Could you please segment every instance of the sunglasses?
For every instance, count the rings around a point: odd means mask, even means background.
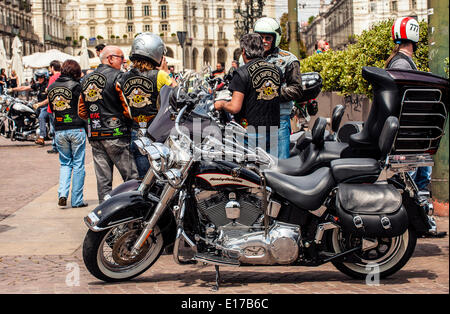
[[[116,57],[122,59],[120,60],[124,60],[124,56],[122,55],[123,56],[117,55],[111,55],[108,57]]]
[[[262,36],[261,34],[262,39],[269,42],[273,41],[273,36],[267,35],[269,36]]]

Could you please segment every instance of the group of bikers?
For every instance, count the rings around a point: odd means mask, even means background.
[[[146,129],[159,110],[159,92],[164,85],[176,86],[168,72],[159,69],[166,52],[165,44],[158,35],[146,32],[135,37],[129,57],[133,67],[128,71],[121,71],[125,62],[124,52],[117,46],[106,46],[99,50],[100,66],[82,78],[81,66],[74,60],[67,60],[61,65],[50,65],[54,80],[51,85],[43,72],[36,72],[37,83],[29,87],[18,87],[13,91],[21,91],[26,88],[38,91],[38,104],[42,118],[48,113],[52,115],[55,130],[54,145],[60,159],[60,183],[58,191],[58,206],[66,209],[72,175],[71,207],[88,206],[83,199],[86,136],[91,144],[97,184],[98,199],[101,204],[112,189],[113,169],[115,165],[124,181],[143,177],[149,168],[149,162],[146,156],[141,155],[134,142],[140,129]],[[233,93],[230,101],[215,101],[215,109],[229,112],[237,123],[248,129],[247,144],[263,147],[281,159],[288,158],[291,131],[290,116],[294,101],[302,99],[303,93],[299,60],[292,53],[278,48],[281,41],[281,27],[275,19],[266,17],[258,19],[254,26],[254,33],[246,34],[240,39],[241,61],[240,67],[235,66],[230,77],[229,90]],[[400,44],[417,43],[418,37],[398,31],[393,36]],[[400,55],[404,53],[403,48],[396,52],[389,64],[405,64],[406,57]],[[43,129],[37,144],[43,144],[46,135]]]

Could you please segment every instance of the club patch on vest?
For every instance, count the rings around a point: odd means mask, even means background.
[[[257,97],[257,100],[261,99],[266,100],[271,100],[279,96],[277,89],[279,87],[270,80],[264,82],[262,86],[258,89],[255,90],[259,93]]]
[[[271,100],[279,96],[278,90],[280,86],[281,82],[280,76],[278,71],[275,66],[264,61],[258,61],[248,67],[248,71],[251,78],[252,85],[258,93],[257,99],[267,100]]]
[[[86,78],[84,83],[83,84],[83,93],[85,96],[85,100],[88,102],[94,102],[100,99],[103,99],[101,94],[106,84],[106,77],[102,74],[98,73],[94,73]]]
[[[63,111],[71,108],[70,103],[72,99],[72,93],[69,88],[61,87],[58,87],[54,88],[50,91],[48,96],[51,101],[51,104],[54,111]]]
[[[125,82],[123,86],[123,93],[128,102],[128,106],[136,108],[142,108],[148,105],[152,105],[151,97],[154,90],[154,85],[152,81],[144,77],[132,77]]]
[[[135,88],[127,98],[130,107],[141,108],[142,108],[153,103],[150,99],[150,94],[145,93],[141,88]]]

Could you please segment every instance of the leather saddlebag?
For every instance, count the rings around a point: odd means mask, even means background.
[[[393,237],[401,235],[408,229],[408,218],[406,210],[402,205],[402,197],[399,191],[397,191],[393,185],[387,184],[343,184],[338,185],[338,191],[336,199],[337,216],[339,217],[341,226],[344,231],[362,237]]]

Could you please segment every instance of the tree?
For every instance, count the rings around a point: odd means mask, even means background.
[[[327,52],[313,55],[303,60],[301,64],[301,72],[319,72],[323,79],[323,91],[337,91],[345,95],[354,94],[364,94],[371,98],[371,87],[368,83],[362,76],[362,66],[371,66],[383,68],[385,61],[391,53],[395,45],[392,40],[391,29],[394,20],[386,20],[373,25],[369,30],[365,31],[360,35],[354,37],[356,42],[347,46],[345,50],[339,51],[335,51],[331,50]],[[428,30],[427,23],[423,21],[420,24],[420,40],[416,51],[413,58],[420,71],[429,71],[428,60]]]
[[[284,12],[280,19],[280,25],[282,32],[281,40],[278,48],[289,51],[288,30],[288,14]],[[303,41],[301,39],[300,41],[300,54],[299,58],[302,59],[306,57],[306,47]]]

